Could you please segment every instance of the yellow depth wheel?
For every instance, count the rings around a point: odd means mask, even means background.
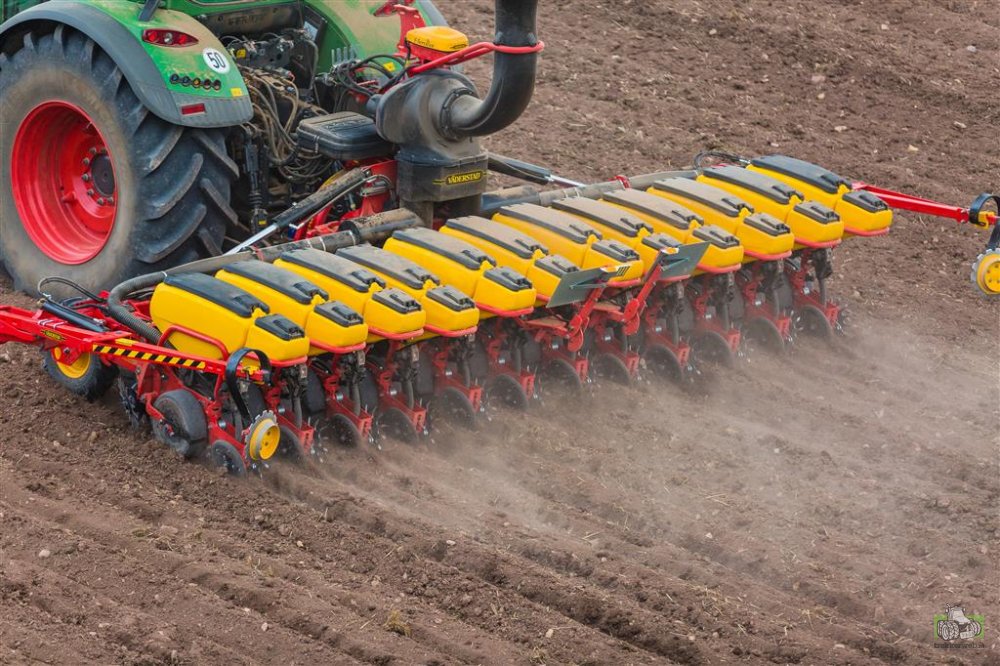
[[[979,256],[973,266],[972,280],[983,293],[993,296],[1000,295],[1000,250],[995,249],[987,252]]]
[[[62,361],[64,354],[60,348],[54,348],[52,354],[56,369],[67,377],[74,380],[78,380],[84,377],[91,366],[92,361],[92,356],[88,353],[82,353],[73,363],[66,363]]]
[[[281,439],[281,432],[272,412],[264,412],[254,421],[249,430],[246,441],[247,451],[250,458],[257,461],[265,461],[271,458],[277,450]]]
[[[89,400],[97,399],[109,389],[116,379],[118,372],[115,366],[104,364],[99,357],[91,353],[83,353],[70,363],[64,351],[57,347],[45,352],[43,356],[43,366],[51,378],[70,391]]]

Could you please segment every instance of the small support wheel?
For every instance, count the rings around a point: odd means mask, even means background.
[[[543,391],[555,389],[562,390],[575,395],[583,391],[583,381],[573,364],[563,358],[554,358],[545,365],[540,373],[540,383]]]
[[[213,443],[209,449],[208,453],[211,463],[217,467],[225,468],[228,473],[235,477],[244,477],[247,471],[246,464],[235,447],[228,442],[218,440]]]
[[[527,409],[529,404],[530,399],[523,387],[514,377],[506,374],[499,374],[490,381],[487,391],[489,398],[497,400],[502,404],[513,409],[523,411]]]
[[[395,407],[391,407],[384,410],[378,416],[377,421],[381,431],[389,436],[407,443],[412,443],[416,441],[419,435],[415,427],[412,422],[403,411]]]
[[[680,382],[684,376],[684,370],[678,358],[672,349],[664,345],[649,345],[644,355],[644,358],[647,365],[657,377],[674,382]]]
[[[973,283],[985,294],[989,296],[1000,296],[1000,249],[992,249],[978,256],[973,266],[971,277]]]
[[[103,396],[112,385],[117,377],[118,371],[115,366],[106,365],[95,355],[88,353],[81,354],[72,363],[68,362],[62,350],[57,347],[44,353],[43,366],[48,374],[57,382],[71,392],[88,400],[93,401]]]
[[[782,353],[786,347],[786,343],[780,331],[773,321],[765,317],[755,317],[745,322],[743,329],[744,336],[753,344],[772,353]]]
[[[152,425],[154,437],[174,450],[187,460],[193,458],[201,453],[207,438],[207,423],[204,410],[200,402],[189,391],[177,389],[161,394],[154,402],[154,407],[164,416],[163,420],[157,420]]]
[[[607,379],[623,386],[630,386],[632,383],[632,377],[626,364],[617,355],[604,353],[595,355],[591,362],[591,366],[596,377],[603,379]]]
[[[467,395],[457,388],[450,386],[443,389],[434,399],[431,404],[432,415],[470,430],[477,429],[477,412]]]
[[[804,333],[823,339],[828,339],[833,336],[834,330],[824,312],[818,307],[811,305],[805,305],[800,309],[797,319],[797,328]]]

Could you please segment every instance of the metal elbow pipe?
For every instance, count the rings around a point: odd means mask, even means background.
[[[498,51],[495,55],[493,82],[485,99],[481,100],[470,94],[455,95],[443,109],[444,130],[450,135],[459,138],[490,135],[510,126],[524,112],[533,95],[538,53],[520,54],[506,54]],[[538,42],[535,32],[538,0],[496,0],[496,32],[495,41],[498,45],[517,47],[535,46]]]

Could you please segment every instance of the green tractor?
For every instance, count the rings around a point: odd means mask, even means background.
[[[401,143],[432,143],[432,147],[414,145],[411,178],[467,176],[486,158],[471,137],[493,131],[516,118],[530,97],[535,51],[519,57],[530,60],[530,76],[508,81],[523,88],[511,97],[511,90],[468,113],[476,89],[458,73],[450,75],[449,93],[467,97],[453,104],[466,121],[480,124],[429,141],[411,126],[392,144],[374,131],[378,103],[421,54],[431,59],[469,46],[458,31],[440,30],[445,22],[430,0],[119,0],[0,0],[0,258],[19,289],[31,292],[45,275],[65,275],[90,288],[107,288],[127,278],[224,252],[265,227],[279,213],[319,190],[353,158],[391,157]],[[534,2],[505,2],[497,19],[508,22],[504,43],[533,47]],[[457,178],[450,194],[421,182],[410,183],[410,203],[426,213],[441,202],[476,195],[482,186]],[[303,144],[299,124],[313,118],[312,139],[328,149]],[[332,221],[358,205],[347,196],[328,215]],[[409,30],[423,27],[424,37],[411,45],[403,38]],[[396,100],[413,108],[416,95]],[[385,120],[397,127],[382,134],[398,134],[399,120]],[[376,173],[367,193],[380,187]]]

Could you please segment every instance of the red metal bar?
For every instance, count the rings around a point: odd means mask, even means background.
[[[538,42],[535,46],[517,47],[500,45],[489,42],[479,42],[460,50],[430,61],[409,68],[408,74],[413,75],[441,67],[454,65],[494,52],[515,55],[525,55],[542,51],[545,47],[544,42]]]
[[[955,220],[958,224],[974,222],[970,219],[968,208],[946,204],[923,198],[898,192],[861,182],[855,182],[852,186],[854,190],[864,190],[876,195],[893,208]],[[997,224],[998,214],[984,211],[976,225],[993,226]]]

